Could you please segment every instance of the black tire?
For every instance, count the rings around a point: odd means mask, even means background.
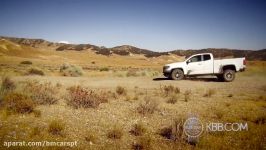
[[[174,69],[171,73],[171,78],[174,80],[182,80],[184,78],[184,74],[182,70],[178,69]]]
[[[223,74],[218,74],[220,75],[216,75],[218,79],[218,81],[224,82],[222,81],[224,81]]]
[[[235,78],[235,71],[230,69],[228,69],[224,71],[223,74],[223,80],[226,82],[232,82]]]

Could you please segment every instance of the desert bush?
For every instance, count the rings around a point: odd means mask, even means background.
[[[134,124],[133,127],[130,131],[130,133],[136,136],[140,136],[144,134],[146,131],[146,129],[142,123],[136,123],[138,124]]]
[[[184,101],[187,102],[191,99],[191,90],[186,90],[184,94]]]
[[[133,150],[147,150],[152,149],[152,140],[150,136],[145,136],[138,138],[137,142],[133,142],[132,147]]]
[[[164,96],[168,96],[172,94],[179,94],[180,93],[180,89],[177,87],[172,86],[174,85],[167,85],[163,86],[163,92]]]
[[[95,133],[91,131],[90,131],[86,133],[85,137],[85,141],[89,142],[94,143],[98,140],[97,139],[96,133]]]
[[[13,91],[16,87],[16,85],[14,81],[9,78],[11,77],[6,76],[4,77],[2,77],[1,90],[0,88],[1,92],[0,90],[1,94],[0,92],[1,95],[7,92]]]
[[[64,127],[65,129],[65,125],[62,121],[58,120],[55,120],[51,121],[48,128],[48,132],[53,135],[62,135],[63,133]]]
[[[173,94],[168,98],[167,103],[175,104],[177,101],[178,100],[178,96],[174,94]]]
[[[216,93],[217,92],[213,89],[208,89],[204,95],[202,96],[205,97],[210,97]]]
[[[137,111],[141,114],[145,115],[146,114],[153,114],[158,108],[159,103],[158,102],[156,99],[152,99],[146,96],[142,102],[140,102],[138,108],[137,106]]]
[[[138,76],[138,75],[136,70],[129,70],[128,72],[127,70],[126,76],[129,77],[133,77],[131,76],[136,77]]]
[[[12,92],[4,96],[3,101],[3,106],[9,111],[15,112],[18,113],[31,113],[34,109],[35,106],[34,103],[31,98],[26,95],[20,93]]]
[[[30,68],[27,72],[26,74],[29,75],[39,75],[43,76],[46,74],[39,68]]]
[[[29,65],[34,64],[30,61],[21,61],[20,64],[24,64]]]
[[[103,67],[98,70],[100,71],[109,71],[109,68],[107,67]]]
[[[49,82],[44,83],[40,83],[37,81],[27,81],[25,86],[24,91],[28,93],[33,101],[37,104],[46,105],[48,104],[49,105],[57,103],[59,99],[58,96],[59,89],[58,87],[53,85]]]
[[[75,77],[82,76],[83,74],[83,69],[81,67],[74,65],[66,64],[66,63],[60,66],[60,73],[64,76],[70,76]]]
[[[178,141],[182,140],[183,132],[183,126],[184,122],[183,119],[174,119],[171,125],[167,127],[165,127],[159,130],[159,135],[163,136],[164,138],[169,139],[174,141]]]
[[[94,108],[98,107],[101,103],[107,102],[108,100],[105,93],[104,92],[96,93],[95,91],[84,88],[80,86],[73,86],[67,89],[69,94],[68,95],[66,99],[67,100],[67,104],[77,109],[78,108],[82,108],[80,107],[87,108]]]
[[[110,130],[107,134],[107,137],[111,139],[121,139],[121,138],[123,135],[123,130],[120,128],[116,126],[114,128]]]
[[[127,92],[126,88],[121,86],[117,86],[116,89],[116,93],[119,95],[126,95],[127,93]]]
[[[35,117],[41,117],[41,111],[39,110],[33,110],[33,113]]]

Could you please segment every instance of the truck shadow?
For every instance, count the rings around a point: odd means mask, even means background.
[[[212,82],[222,82],[217,79],[218,78],[212,77],[196,77],[198,78],[193,77],[189,77],[189,78],[182,79],[185,80],[197,81]],[[166,78],[160,77],[162,78],[154,78],[153,81],[163,81],[170,80],[172,79]]]

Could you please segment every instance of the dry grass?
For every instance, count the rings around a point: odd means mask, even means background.
[[[131,128],[130,133],[136,136],[141,136],[145,133],[147,129],[145,128],[143,123],[139,122],[139,123],[134,124],[132,130]]]
[[[166,85],[162,87],[161,86],[161,90],[164,96],[169,96],[173,94],[179,94],[180,93],[180,89],[177,87],[172,86],[174,85]]]
[[[113,126],[113,130],[112,128],[109,132],[108,130],[107,136],[108,138],[113,139],[121,139],[123,135],[123,130],[119,127],[115,126],[114,128]]]
[[[216,90],[214,89],[208,89],[204,95],[202,96],[205,97],[209,97],[213,96],[216,92]]]
[[[191,90],[186,90],[184,94],[184,101],[186,102],[190,101],[191,97]]]
[[[48,132],[53,135],[58,135],[62,136],[63,135],[63,131],[65,128],[65,124],[60,120],[55,120],[51,121],[48,128]]]
[[[140,114],[144,115],[149,114],[153,114],[157,109],[158,111],[158,106],[159,104],[157,100],[147,96],[145,96],[144,100],[140,102],[137,108],[137,110]]]
[[[178,100],[178,96],[174,94],[172,95],[168,98],[166,102],[171,104],[175,104]]]
[[[132,145],[132,149],[135,150],[147,150],[152,149],[152,140],[150,136],[141,136],[143,137],[139,137],[136,142],[135,141]]]

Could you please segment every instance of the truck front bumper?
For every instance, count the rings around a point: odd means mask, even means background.
[[[242,68],[238,71],[243,72],[247,69],[246,68]]]

